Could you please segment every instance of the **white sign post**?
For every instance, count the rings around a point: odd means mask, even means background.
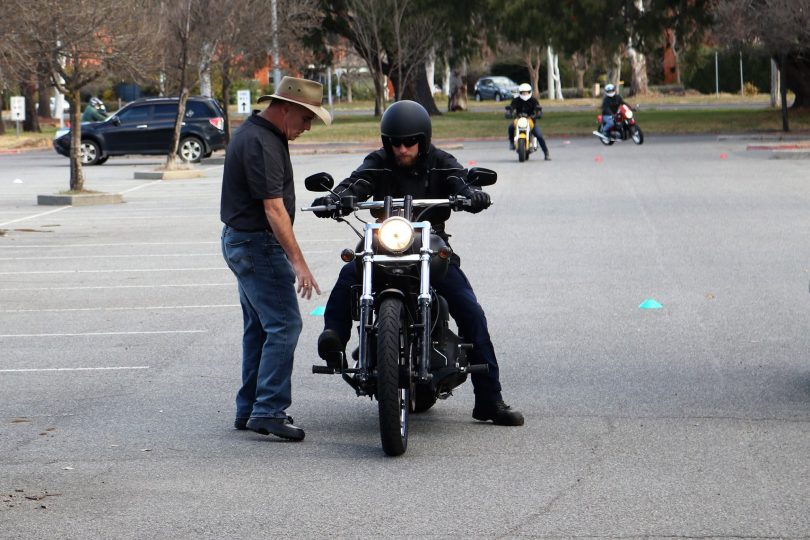
[[[251,103],[250,90],[237,90],[237,110],[239,114],[249,115]]]
[[[12,96],[10,100],[11,110],[11,120],[16,121],[16,135],[19,136],[20,132],[20,122],[25,120],[26,117],[25,112],[25,98],[22,96]]]

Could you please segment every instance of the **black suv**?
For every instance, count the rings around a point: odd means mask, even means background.
[[[178,98],[140,98],[124,106],[105,120],[100,122],[81,123],[81,162],[87,165],[103,164],[112,155],[140,154],[165,155],[169,152],[178,108]],[[180,141],[178,153],[182,160],[195,163],[215,151],[225,147],[224,126],[224,114],[215,99],[206,97],[188,97],[184,121],[181,127]],[[59,154],[70,157],[70,130],[59,130],[53,142],[54,148]]]

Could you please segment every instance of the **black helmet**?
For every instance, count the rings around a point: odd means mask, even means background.
[[[392,157],[391,146],[391,140],[412,137],[417,137],[419,141],[419,153],[421,158],[426,155],[431,143],[432,129],[430,116],[422,105],[413,101],[403,100],[393,103],[383,114],[380,126],[382,143],[388,155]]]

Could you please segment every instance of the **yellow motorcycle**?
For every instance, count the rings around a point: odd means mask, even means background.
[[[515,150],[518,155],[519,162],[523,162],[529,159],[530,154],[538,150],[539,144],[533,133],[534,123],[534,119],[527,114],[521,113],[516,116],[513,121],[514,131],[514,137],[513,142]],[[513,115],[511,107],[506,107],[506,117],[512,119]]]

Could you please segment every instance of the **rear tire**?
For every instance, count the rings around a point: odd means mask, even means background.
[[[475,95],[475,101],[479,102],[482,101],[482,97],[480,93],[476,92]]]
[[[637,125],[633,125],[631,129],[631,138],[635,144],[639,145],[643,144],[644,140],[644,136],[642,131]]]
[[[196,163],[200,161],[204,152],[204,147],[202,141],[195,137],[186,137],[179,142],[178,154],[183,162]]]
[[[96,165],[100,163],[101,157],[101,152],[98,144],[93,141],[88,139],[81,140],[80,153],[80,160],[83,165]]]
[[[496,93],[494,97],[494,99],[496,102],[500,102],[502,99],[500,94],[498,93]]]
[[[526,140],[521,138],[518,142],[518,152],[519,162],[524,162],[527,158],[527,153]]]
[[[403,454],[407,447],[409,410],[410,406],[410,382],[400,385],[400,365],[409,366],[406,356],[409,349],[407,343],[405,311],[403,302],[397,298],[387,298],[382,301],[378,313],[376,339],[377,383],[376,394],[379,406],[380,433],[383,450],[387,455],[396,456]]]
[[[416,385],[412,392],[413,392],[411,404],[411,412],[416,414],[425,412],[431,408],[436,403],[437,398],[429,385]]]
[[[607,140],[601,137],[599,137],[600,142],[604,145],[607,146],[613,145],[615,141],[611,140]]]

